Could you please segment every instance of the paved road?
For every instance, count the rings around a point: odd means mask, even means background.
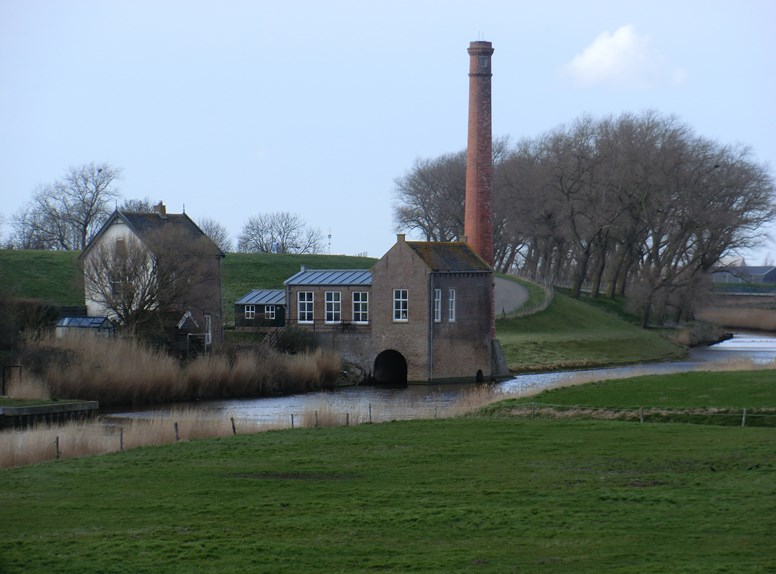
[[[523,286],[518,283],[499,277],[495,277],[495,313],[497,317],[505,313],[509,313],[521,307],[528,300],[528,290]]]

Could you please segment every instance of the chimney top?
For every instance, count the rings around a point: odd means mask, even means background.
[[[161,201],[160,200],[158,204],[154,206],[154,211],[160,215],[161,216],[166,216],[166,208],[163,202]]]
[[[406,235],[404,234],[398,234],[396,235],[397,241],[397,243],[404,243],[406,240]]]

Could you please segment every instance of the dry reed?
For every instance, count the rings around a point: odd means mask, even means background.
[[[720,308],[705,308],[696,312],[696,318],[729,328],[740,329],[747,329],[765,331],[776,331],[776,310],[724,307]]]
[[[6,391],[8,397],[20,399],[48,400],[51,396],[48,385],[43,381],[36,377],[28,377],[23,380],[15,378],[8,384]]]
[[[182,368],[174,359],[137,341],[122,339],[112,340],[89,336],[75,336],[59,339],[51,337],[30,346],[25,355],[25,368],[47,382],[53,397],[99,401],[101,406],[152,404],[200,399],[257,396],[308,391],[332,387],[340,373],[341,363],[338,355],[321,350],[295,355],[284,355],[262,348],[238,351],[232,354],[210,354],[198,357]]]
[[[260,431],[274,429],[277,425],[266,425],[250,419],[234,419],[228,416],[216,417],[210,413],[197,410],[180,410],[156,417],[118,420],[110,419],[99,421],[73,421],[60,425],[41,425],[23,430],[7,430],[0,432],[0,467],[22,466],[59,458],[63,459],[102,454],[139,447],[174,443],[179,440],[184,441],[229,436],[233,434],[253,434]]]

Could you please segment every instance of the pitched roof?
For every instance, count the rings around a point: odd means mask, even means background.
[[[312,286],[341,285],[371,285],[372,281],[372,273],[368,270],[348,269],[350,270],[308,270],[302,267],[301,270],[284,282],[285,285],[308,285]]]
[[[171,225],[180,230],[193,240],[197,240],[203,237],[207,237],[204,233],[187,214],[166,214],[162,215],[156,212],[116,212],[136,233],[142,239],[150,233]],[[223,252],[211,240],[213,253],[224,257]]]
[[[432,242],[406,241],[407,246],[417,253],[430,269],[435,272],[491,272],[491,267],[464,242]]]
[[[64,317],[59,319],[56,325],[58,327],[92,328],[104,329],[105,328],[113,328],[113,324],[108,318],[103,316],[93,317]]]
[[[116,209],[109,217],[98,232],[86,247],[80,257],[85,255],[109,226],[119,219],[123,222],[143,241],[153,232],[170,225],[177,229],[181,230],[185,237],[194,242],[204,237],[208,239],[208,250],[214,255],[221,257],[225,256],[224,252],[201,230],[187,214],[161,214],[157,212],[123,212]]]
[[[285,305],[285,290],[258,289],[254,289],[236,301],[235,304],[247,304],[280,305]]]

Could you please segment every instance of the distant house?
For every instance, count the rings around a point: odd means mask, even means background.
[[[199,228],[186,214],[168,214],[161,201],[152,213],[114,211],[80,256],[85,269],[110,248],[116,253],[127,250],[130,243],[137,243],[154,254],[157,260],[164,257],[168,263],[167,273],[172,277],[165,293],[166,301],[164,308],[156,307],[159,312],[170,319],[169,324],[185,335],[193,335],[202,339],[205,346],[223,340],[221,301],[221,260],[225,254]],[[85,273],[85,288],[87,312],[90,317],[106,316],[115,319],[106,298],[118,292],[124,283],[128,284],[143,277],[122,277],[119,271],[110,269],[110,273]],[[135,293],[134,298],[143,297],[142,293]],[[159,237],[168,239],[165,244]]]
[[[493,273],[489,265],[464,242],[430,242],[406,241],[404,235],[398,235],[396,244],[369,270],[312,270],[304,268],[285,281],[286,324],[313,332],[321,344],[337,350],[346,360],[358,365],[378,383],[429,382],[443,380],[482,380],[497,375],[492,368],[493,345],[491,327]]]
[[[259,332],[278,328],[285,325],[286,310],[285,291],[281,289],[254,289],[235,302],[235,330]]]
[[[713,282],[716,284],[776,284],[776,266],[730,266],[721,268],[713,272]]]
[[[72,333],[91,333],[107,337],[112,336],[115,330],[115,326],[108,318],[104,317],[64,317],[58,320],[56,324],[55,333],[57,338],[61,338]]]

